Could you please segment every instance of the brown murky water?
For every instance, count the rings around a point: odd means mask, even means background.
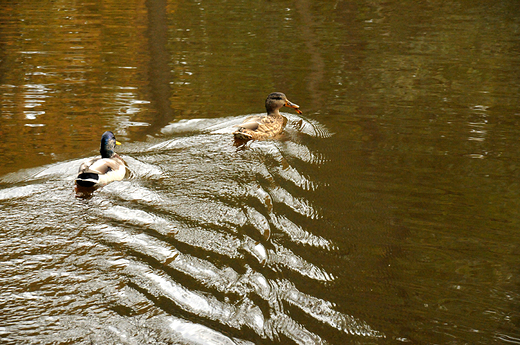
[[[1,344],[398,344],[487,344],[520,343],[520,281],[518,268],[520,209],[520,103],[520,8],[516,1],[386,2],[371,1],[219,2],[127,1],[79,2],[27,1],[0,1],[0,327]],[[100,135],[110,129],[123,144],[119,149],[131,172],[127,179],[107,185],[87,200],[74,197],[73,180],[81,161],[97,154]],[[282,91],[304,110],[301,116],[286,108],[287,125],[283,138],[234,147],[232,127],[248,115],[262,113],[264,99],[271,91]]]

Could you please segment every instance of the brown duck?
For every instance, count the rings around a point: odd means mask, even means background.
[[[266,98],[265,105],[267,113],[267,116],[255,115],[246,118],[240,125],[236,125],[239,129],[233,133],[235,138],[241,140],[248,140],[252,139],[257,140],[269,139],[281,133],[287,120],[284,116],[279,113],[279,110],[284,106],[294,108],[299,114],[303,113],[299,110],[299,106],[289,101],[283,92],[273,92]]]

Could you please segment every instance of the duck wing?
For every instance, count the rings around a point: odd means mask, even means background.
[[[79,169],[79,173],[91,172],[92,173],[101,174],[99,175],[105,174],[111,171],[117,170],[124,164],[119,157],[115,157],[111,158],[95,158],[83,163]]]
[[[262,119],[266,118],[264,117],[266,116],[254,115],[245,119],[241,124],[233,126],[235,127],[244,128],[244,129],[255,130],[262,124]]]
[[[95,158],[85,162],[80,166],[79,173],[86,173],[88,172],[98,174],[104,174],[114,169],[112,169],[113,164],[110,163],[111,159],[107,158]]]

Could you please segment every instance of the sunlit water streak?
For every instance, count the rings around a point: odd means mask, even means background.
[[[329,239],[313,234],[309,224],[322,218],[320,207],[306,196],[323,185],[297,166],[326,164],[326,157],[306,146],[301,139],[324,140],[330,135],[322,125],[291,115],[286,137],[279,141],[251,142],[244,147],[233,147],[229,127],[239,119],[187,121],[170,125],[162,132],[175,137],[130,145],[121,153],[131,172],[126,180],[109,184],[86,199],[74,198],[72,183],[81,160],[65,162],[6,175],[1,178],[0,204],[3,232],[0,236],[1,251],[7,253],[0,274],[1,290],[0,301],[5,311],[0,332],[9,344],[23,339],[32,339],[36,342],[60,338],[63,342],[138,343],[167,343],[176,342],[212,344],[262,342],[327,343],[323,335],[306,327],[309,322],[336,330],[347,336],[378,338],[385,336],[362,320],[335,310],[334,303],[313,295],[307,284],[331,284],[335,278],[306,248],[317,248],[326,254],[335,250],[335,245]]]

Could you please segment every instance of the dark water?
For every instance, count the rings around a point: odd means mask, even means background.
[[[520,8],[516,1],[386,2],[369,1],[223,2],[123,1],[88,2],[22,1],[0,1],[0,333],[1,344],[505,344],[520,344],[520,280],[519,276],[520,162]],[[110,129],[123,144],[119,149],[131,172],[125,181],[113,182],[87,199],[75,198],[72,181],[82,160],[97,154],[100,135]],[[261,113],[266,95],[279,90],[302,107],[303,115],[287,112],[288,123],[283,138],[234,147],[231,131],[246,115]]]

